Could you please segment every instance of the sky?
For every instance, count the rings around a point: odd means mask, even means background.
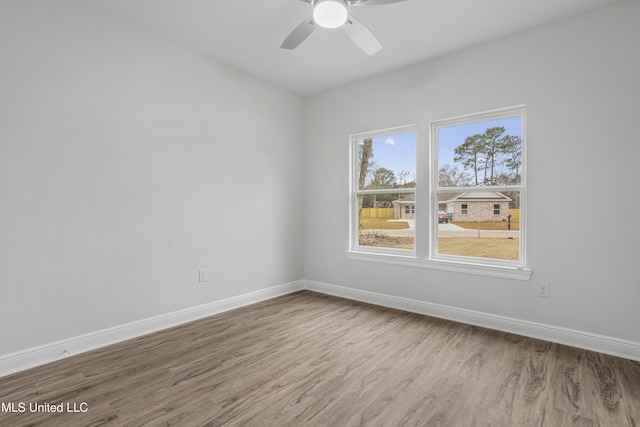
[[[384,167],[393,171],[397,176],[400,171],[404,170],[410,173],[404,181],[416,180],[416,132],[409,132],[373,138],[373,160],[376,168]],[[501,126],[506,128],[505,135],[522,136],[521,116],[515,117],[440,128],[439,134],[438,167],[448,164],[453,165],[454,149],[464,142],[465,138],[474,134],[483,133],[487,128]],[[422,140],[427,141],[428,137]]]
[[[416,174],[416,164],[415,160],[416,152],[416,132],[403,133],[375,138],[373,138],[372,149],[373,147],[373,158],[371,159],[375,164],[376,168],[384,167],[393,171],[397,176],[399,172],[403,170],[410,173],[404,181],[410,181],[415,180]]]

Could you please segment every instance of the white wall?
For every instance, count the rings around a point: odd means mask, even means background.
[[[640,282],[638,271],[640,232],[637,217],[640,207],[637,185],[640,181],[640,151],[638,119],[640,96],[640,4],[635,1],[621,1],[588,14],[343,87],[310,98],[307,102],[305,205],[305,276],[308,280],[544,324],[640,343]],[[434,120],[520,104],[527,104],[529,181],[528,260],[533,272],[530,282],[525,282],[347,260],[344,269],[338,269],[338,260],[348,248],[348,134],[416,123],[421,154],[427,153],[429,123]],[[551,299],[536,297],[537,281],[551,282]],[[427,186],[428,171],[419,171],[418,179]]]
[[[1,355],[301,279],[303,275],[302,230],[302,99],[155,34],[83,7],[80,3],[11,0],[0,2],[0,320],[2,326]],[[205,285],[197,282],[197,268],[208,267],[209,280]]]
[[[640,182],[637,116],[640,93],[640,59],[638,51],[640,4],[624,0],[586,15],[327,92],[305,100],[143,29],[61,0],[0,1],[0,321],[4,326],[0,356],[155,316],[305,278],[321,282],[640,342],[640,283],[636,271],[640,230],[634,218],[640,204],[634,184]],[[347,248],[348,134],[417,123],[422,153],[426,152],[428,126],[432,120],[523,103],[528,104],[529,180],[529,262],[534,275],[529,283],[354,261],[337,268]],[[551,299],[536,298],[537,281],[551,281]],[[209,268],[209,283],[197,284],[197,268]]]

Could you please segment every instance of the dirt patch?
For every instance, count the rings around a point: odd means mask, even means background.
[[[381,247],[403,249],[414,249],[414,237],[410,236],[388,236],[373,234],[362,234],[359,239],[359,244],[362,246],[366,246]]]

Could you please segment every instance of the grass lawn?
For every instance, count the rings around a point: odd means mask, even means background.
[[[456,237],[451,238],[438,238],[438,250],[440,254],[477,257],[507,260],[519,260],[519,239],[497,238]]]
[[[391,218],[360,218],[360,225],[361,229],[369,229],[373,230],[386,229],[408,229],[409,227],[408,223],[404,221],[395,222],[391,222],[387,221]]]
[[[454,255],[507,260],[519,260],[519,239],[495,238],[457,237],[443,238],[438,239],[438,248],[440,254]],[[414,245],[414,237],[396,236],[361,235],[359,241],[359,245],[403,249],[413,249]]]
[[[506,221],[488,221],[480,223],[480,230],[507,230],[508,224]],[[451,223],[455,225],[467,229],[478,230],[478,221],[452,221]],[[520,230],[519,225],[519,221],[511,220],[511,230],[515,231]]]

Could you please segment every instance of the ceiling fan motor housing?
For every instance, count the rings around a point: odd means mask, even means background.
[[[320,26],[326,28],[338,28],[346,23],[348,16],[347,10],[348,4],[343,0],[316,0],[313,4],[314,8],[313,13],[313,20]]]

